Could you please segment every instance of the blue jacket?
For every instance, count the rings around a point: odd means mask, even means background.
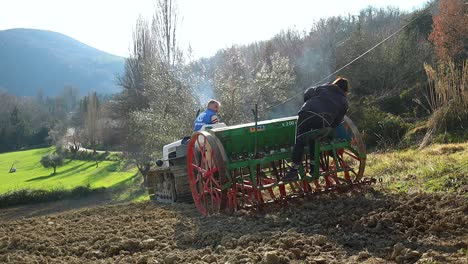
[[[212,124],[212,117],[217,113],[210,109],[205,109],[207,110],[199,114],[196,118],[194,122],[194,132],[199,131],[202,127],[204,125],[208,124]]]
[[[348,103],[346,95],[343,93],[339,87],[335,85],[330,83],[326,83],[326,84],[314,87],[308,88],[304,94],[304,103],[299,112],[299,114],[308,112],[318,114],[324,119],[326,126],[332,127],[336,127],[342,122],[345,115],[348,109]]]

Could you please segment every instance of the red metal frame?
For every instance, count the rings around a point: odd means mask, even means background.
[[[219,177],[215,176],[219,174],[219,168],[214,156],[213,147],[207,139],[207,135],[201,133],[197,136],[195,141],[191,140],[188,147],[188,155],[187,159],[188,167],[188,176],[194,202],[199,211],[204,215],[207,215],[220,212],[219,211],[223,204],[222,187]],[[206,154],[209,150],[209,155]],[[200,162],[198,159],[200,157]]]
[[[228,207],[232,210],[236,210],[240,208],[257,208],[272,202],[283,202],[292,197],[312,195],[328,192],[335,192],[342,191],[343,187],[342,183],[343,179],[348,183],[348,188],[352,188],[361,183],[353,181],[350,171],[354,173],[355,178],[358,174],[353,170],[341,172],[345,177],[339,178],[335,172],[322,178],[323,186],[318,179],[311,182],[307,180],[276,185],[262,189],[261,187],[271,185],[278,182],[287,170],[287,161],[282,160],[275,164],[276,168],[262,168],[259,166],[256,168],[257,182],[260,189],[255,189],[252,184],[251,180],[246,180],[246,178],[250,179],[248,168],[238,169],[238,171],[232,172],[233,177],[244,177],[243,181],[237,183],[231,187],[228,193]],[[345,158],[347,155],[358,162],[362,161],[353,154],[340,148],[337,152],[338,161],[334,159],[332,153],[322,153],[320,160],[319,166],[321,173],[334,170],[337,161],[341,168],[352,169]],[[278,177],[266,177],[264,170],[269,170],[278,172]],[[305,166],[305,172],[309,173],[309,161],[306,157]],[[367,180],[362,182],[367,184]]]

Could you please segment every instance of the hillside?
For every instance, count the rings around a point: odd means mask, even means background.
[[[118,88],[115,83],[115,75],[123,72],[124,59],[93,48],[62,34],[50,31],[30,29],[11,29],[0,31],[0,88],[20,96],[35,96],[40,89],[46,95],[56,95],[67,85],[79,88],[82,95],[94,90],[100,93],[109,93],[118,92]]]
[[[466,160],[468,142],[459,144],[435,145],[422,151],[408,150],[370,154],[367,176],[382,177],[383,182],[370,189],[360,189],[348,194],[330,194],[292,202],[279,208],[274,206],[255,216],[247,211],[201,217],[193,204],[160,205],[148,202],[105,205],[92,197],[82,202],[41,204],[1,209],[0,214],[0,262],[28,263],[38,261],[76,263],[264,263],[467,263],[466,193],[461,187],[466,187]],[[11,160],[22,154],[38,155],[49,150],[40,149],[24,153],[18,152],[0,155],[0,161],[7,157]],[[30,174],[34,162],[23,159],[20,167],[24,174]],[[67,174],[66,178],[80,177],[76,173],[65,172],[62,168],[58,171]],[[18,182],[27,178],[19,175]],[[458,177],[460,181],[445,180]]]
[[[362,190],[347,194],[329,194],[289,203],[280,207],[269,207],[258,216],[246,211],[202,217],[193,204],[160,205],[148,202],[104,205],[98,200],[86,200],[82,204],[61,202],[5,208],[0,211],[0,262],[30,263],[35,261],[77,263],[263,263],[463,263],[468,260],[466,214],[466,195],[441,182],[440,188],[433,189],[434,184],[418,184],[422,182],[430,182],[438,173],[442,181],[448,176],[460,175],[462,182],[466,177],[465,163],[468,143],[445,145],[435,145],[422,151],[410,150],[370,155],[368,176],[379,176],[383,178],[383,182],[374,186],[372,190]],[[403,185],[415,184],[418,188],[395,189],[395,179]],[[428,169],[414,169],[423,162]],[[443,158],[445,165],[439,164],[439,158]],[[442,192],[429,193],[437,189]]]
[[[85,186],[89,185],[91,189],[102,187],[110,188],[118,186],[132,180],[136,176],[137,169],[125,170],[121,170],[122,164],[120,160],[111,158],[101,161],[98,168],[95,167],[94,161],[72,160],[65,160],[64,165],[57,168],[57,173],[52,176],[52,168],[44,169],[40,163],[41,156],[46,154],[52,152],[52,148],[37,149],[0,154],[0,194],[4,194],[5,192],[23,189],[40,189],[44,190],[65,189],[70,189],[79,186]],[[13,163],[15,163],[16,173],[7,173]]]

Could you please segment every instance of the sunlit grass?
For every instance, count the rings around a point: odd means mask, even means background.
[[[52,168],[45,169],[39,162],[42,155],[53,152],[53,148],[37,149],[0,154],[0,193],[3,193],[14,190],[27,189],[39,189],[48,190],[60,188],[67,189],[71,189],[78,186],[89,186],[93,188],[105,187],[110,188],[118,186],[137,174],[137,169],[133,168],[129,170],[123,171],[121,161],[116,159],[101,161],[97,169],[94,161],[68,160],[64,160],[64,165],[57,168],[57,173],[52,176],[53,170]],[[14,173],[9,173],[10,168],[13,163],[17,171]]]
[[[69,190],[79,186],[88,186],[92,189],[106,187],[110,192],[113,200],[120,201],[142,201],[150,199],[142,186],[142,178],[137,173],[137,169],[123,170],[124,165],[118,156],[112,156],[110,160],[101,161],[97,169],[94,161],[65,160],[63,166],[57,168],[57,173],[52,175],[53,170],[49,168],[43,168],[39,161],[41,156],[54,151],[53,148],[38,149],[0,154],[0,194],[15,190],[30,189],[54,190],[61,189]],[[402,192],[416,192],[420,191],[435,192],[455,192],[468,187],[468,142],[457,144],[437,144],[421,150],[413,149],[399,150],[383,153],[369,153],[365,174],[368,177],[382,178],[385,187],[391,191]],[[13,163],[18,172],[9,173],[10,168]]]
[[[437,144],[426,148],[422,150],[414,149],[401,150],[384,153],[375,153],[368,155],[368,157],[365,175],[382,179],[386,187],[393,191],[408,192],[423,191],[434,192],[438,191],[451,192],[457,191],[468,186],[468,142],[457,144]]]

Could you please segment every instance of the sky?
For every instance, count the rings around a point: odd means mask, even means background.
[[[362,9],[370,5],[376,7],[385,7],[389,5],[409,11],[422,7],[427,0],[319,0],[177,0],[178,7],[181,18],[178,35],[181,48],[186,50],[190,45],[193,50],[193,58],[208,57],[213,55],[220,49],[226,48],[236,44],[247,44],[257,41],[269,39],[281,31],[290,28],[294,28],[300,31],[310,29],[314,22],[322,18],[339,15],[356,14]],[[29,28],[50,30],[67,35],[86,44],[106,52],[124,57],[128,56],[131,43],[131,39],[136,19],[140,16],[150,18],[154,12],[154,0],[0,0],[0,30],[15,28]]]

